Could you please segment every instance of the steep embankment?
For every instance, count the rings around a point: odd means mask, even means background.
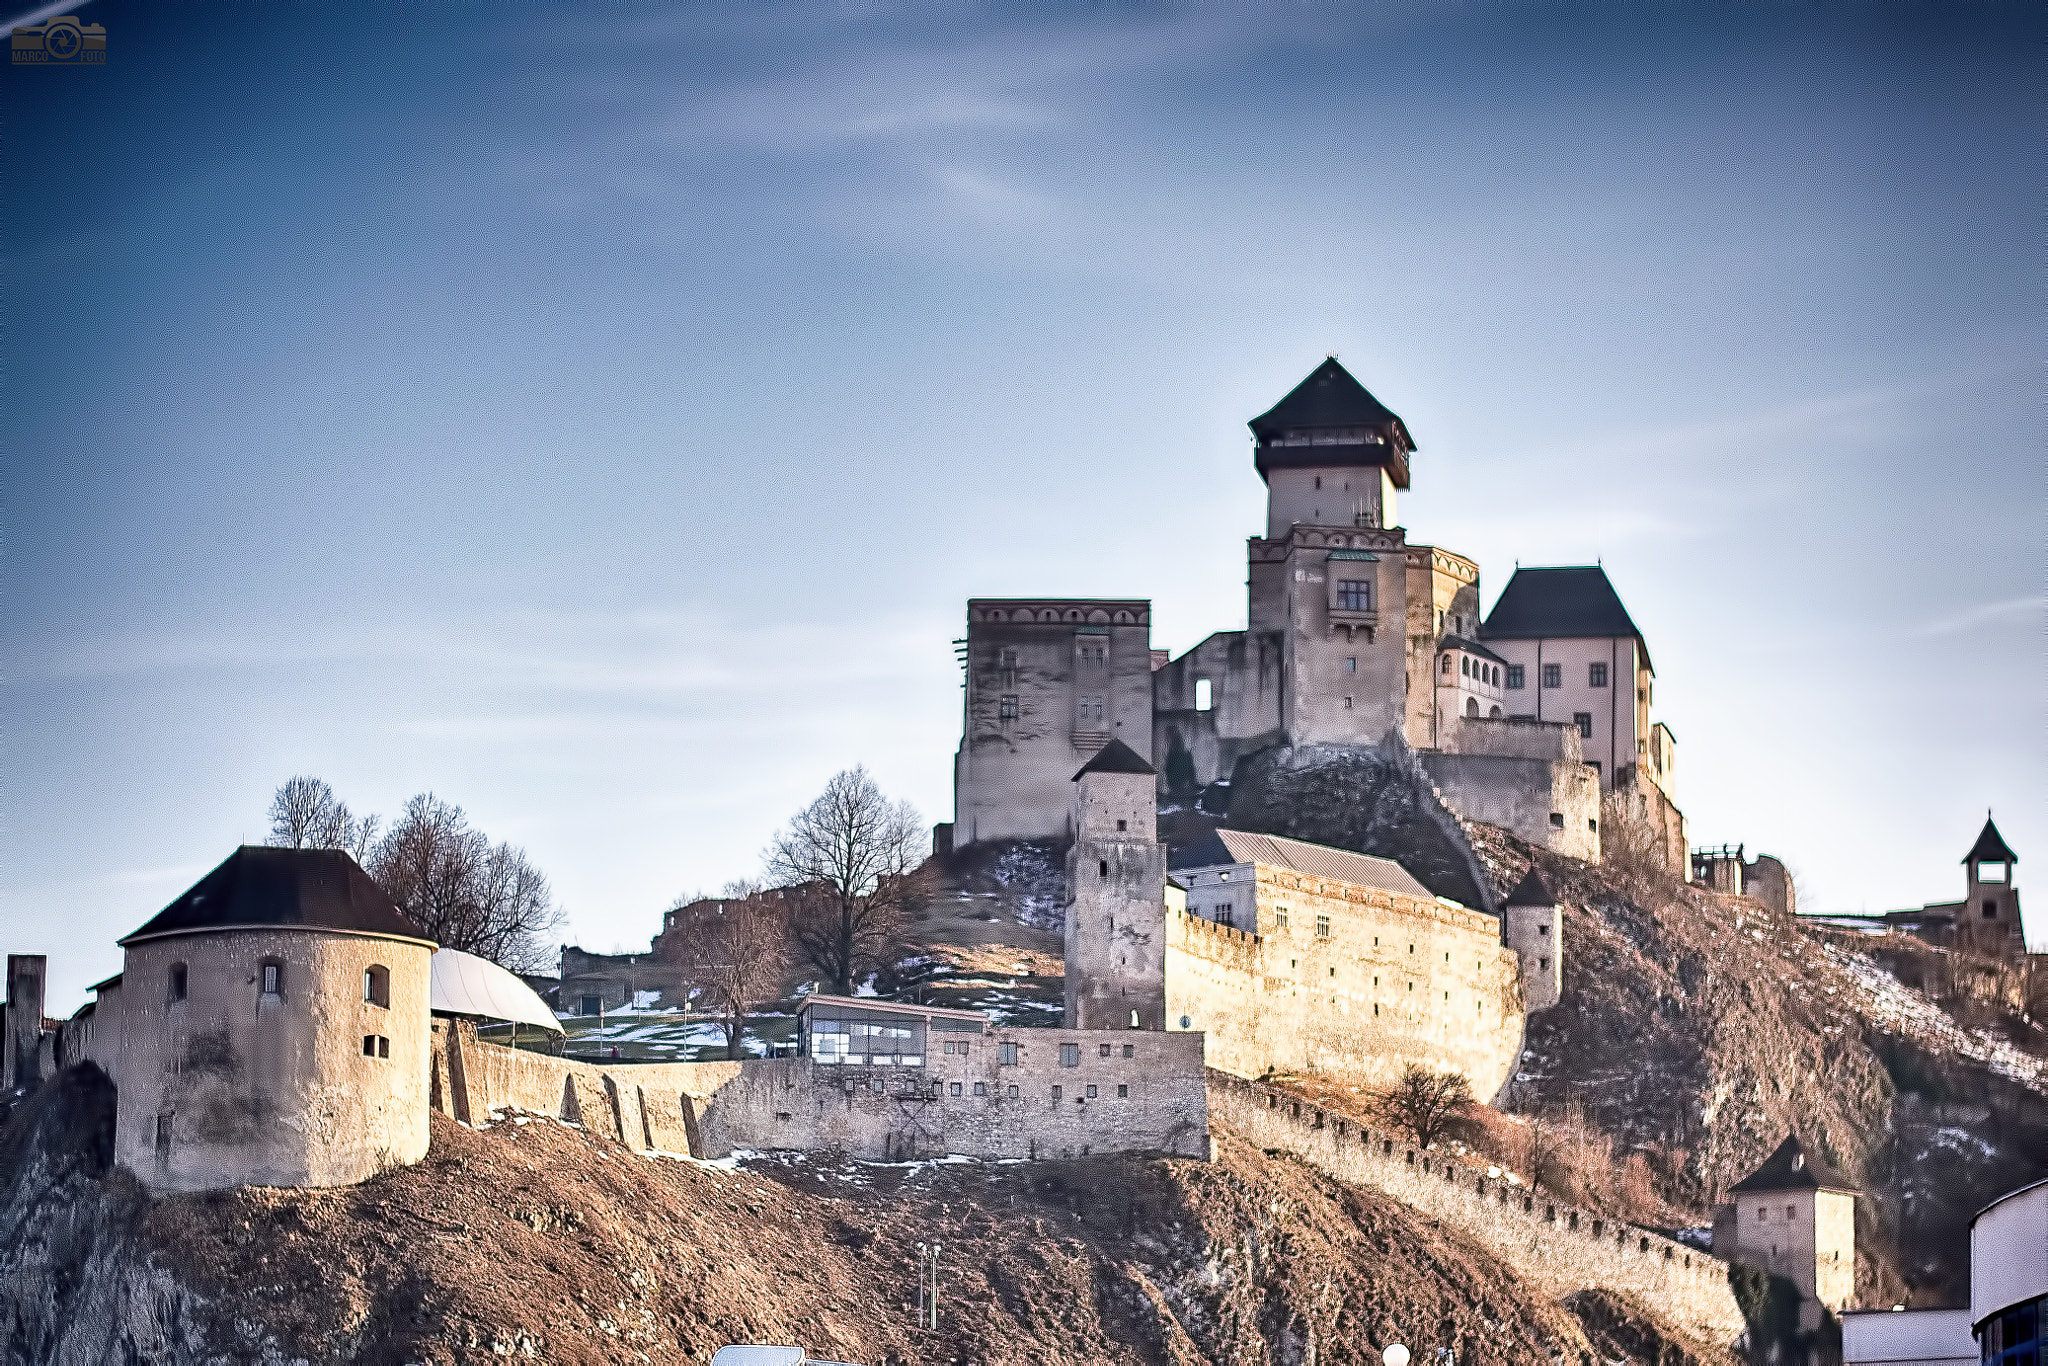
[[[1404,1338],[1424,1361],[1445,1345],[1464,1363],[1651,1361],[1680,1366],[1711,1359],[1657,1331],[1637,1306],[1605,1295],[1549,1305],[1483,1251],[1397,1205],[1221,1136],[1214,1163],[1110,1158],[1071,1163],[870,1167],[810,1159],[730,1168],[638,1154],[555,1121],[513,1119],[473,1132],[436,1117],[430,1158],[354,1188],[323,1192],[254,1190],[152,1201],[105,1162],[106,1083],[77,1071],[48,1086],[0,1131],[8,1184],[0,1193],[0,1355],[17,1362],[390,1361],[702,1362],[727,1340],[788,1341],[856,1362],[1377,1362],[1379,1344]],[[941,1327],[923,1332],[914,1325],[920,1242],[941,1242]]]
[[[1915,1303],[1965,1302],[1969,1216],[1997,1194],[2048,1174],[2048,1068],[2038,1027],[1988,1011],[1989,1027],[1967,1030],[1931,998],[1902,986],[1872,954],[1873,941],[1775,913],[1758,902],[1544,854],[1489,826],[1469,829],[1498,891],[1512,887],[1534,859],[1550,878],[1564,912],[1565,986],[1562,1004],[1531,1022],[1521,1074],[1507,1108],[1554,1116],[1575,1107],[1615,1141],[1618,1159],[1639,1155],[1661,1197],[1705,1223],[1715,1202],[1792,1130],[1821,1147],[1868,1196],[1859,1206],[1859,1293],[1862,1304],[1887,1305],[1908,1291]]]

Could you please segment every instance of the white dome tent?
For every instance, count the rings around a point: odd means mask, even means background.
[[[536,1026],[556,1034],[565,1032],[554,1014],[533,990],[512,973],[488,960],[453,948],[436,949],[431,959],[430,1002],[432,1013],[471,1017]]]

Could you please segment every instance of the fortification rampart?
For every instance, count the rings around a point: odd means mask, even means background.
[[[1730,1342],[1745,1329],[1729,1283],[1727,1263],[1657,1233],[1568,1205],[1487,1174],[1487,1170],[1431,1151],[1418,1152],[1410,1141],[1319,1108],[1295,1095],[1211,1069],[1207,1078],[1211,1120],[1255,1145],[1296,1155],[1341,1181],[1371,1187],[1464,1231],[1552,1296],[1590,1288],[1627,1292],[1715,1342]]]
[[[1149,1031],[998,1030],[949,1043],[957,1051],[930,1057],[925,1067],[824,1066],[807,1057],[729,1062],[599,1065],[525,1052],[479,1041],[472,1025],[434,1031],[433,1107],[466,1123],[482,1123],[492,1108],[511,1107],[571,1120],[632,1147],[717,1159],[740,1149],[838,1150],[871,1161],[954,1154],[998,1159],[1081,1156],[1130,1150],[1206,1157],[1207,1125],[1200,1036]]]
[[[1207,1065],[1249,1078],[1273,1070],[1307,1071],[1370,1086],[1387,1086],[1410,1064],[1464,1073],[1480,1096],[1491,1097],[1507,1082],[1522,1044],[1524,1015],[1517,956],[1501,944],[1496,918],[1463,908],[1258,865],[1261,934],[1233,929],[1179,910],[1167,915],[1167,1027],[1207,1032]]]

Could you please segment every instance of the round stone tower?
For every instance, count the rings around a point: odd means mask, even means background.
[[[250,1185],[315,1187],[353,1184],[388,1166],[417,1162],[427,1151],[430,1059],[430,960],[435,946],[344,852],[245,846],[124,940],[119,1051],[114,1066],[117,1095],[116,1159],[154,1191],[190,1191]]]

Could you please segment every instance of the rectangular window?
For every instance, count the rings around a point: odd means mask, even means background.
[[[1104,721],[1104,697],[1100,695],[1085,695],[1080,698],[1080,720],[1085,725],[1099,728]]]
[[[1315,925],[1315,932],[1317,937],[1322,938],[1330,937],[1331,924],[1330,919],[1327,915],[1317,915]]]
[[[1099,1056],[1106,1058],[1111,1056],[1112,1048],[1110,1044],[1104,1043],[1099,1046]]]
[[[169,973],[168,998],[171,1003],[181,1002],[187,1000],[188,978],[187,966],[182,963],[173,964]]]
[[[1275,907],[1275,923],[1278,928],[1287,928],[1289,923],[1289,915],[1286,907]]]
[[[1561,687],[1561,665],[1555,664],[1544,664],[1542,668],[1542,687],[1547,688],[1556,688]]]
[[[1213,692],[1211,679],[1199,678],[1195,682],[1195,709],[1199,711],[1206,711],[1212,709],[1213,703]]]
[[[389,1008],[389,970],[381,965],[373,965],[365,970],[364,979],[364,999],[366,1003],[383,1008]]]
[[[998,667],[1006,672],[1015,670],[1017,666],[1017,651],[1013,648],[1001,648],[998,654]]]
[[[1589,672],[1588,683],[1591,688],[1604,688],[1609,684],[1607,675],[1608,667],[1606,663],[1595,662],[1589,665]]]
[[[1577,711],[1574,715],[1574,722],[1583,738],[1590,740],[1593,736],[1593,718],[1591,713]]]
[[[1018,696],[1014,694],[1005,694],[1000,697],[999,704],[999,719],[1005,721],[1013,721],[1018,719]]]
[[[376,1036],[362,1036],[363,1055],[372,1057],[376,1056]]]
[[[1511,690],[1520,690],[1525,687],[1524,678],[1524,665],[1509,664],[1506,669],[1506,687]]]
[[[1997,902],[1993,900],[1987,900],[1982,903],[1982,912],[1984,919],[1997,919]]]
[[[1060,1047],[1060,1066],[1065,1067],[1079,1067],[1079,1045],[1072,1043],[1062,1043]]]
[[[1539,957],[1539,970],[1547,972],[1551,963],[1548,957]]]
[[[1371,585],[1369,580],[1338,580],[1337,589],[1337,606],[1340,611],[1361,612],[1371,612]]]
[[[1098,1086],[1091,1084],[1086,1086],[1085,1094],[1085,1098],[1097,1098],[1098,1094]]]
[[[986,1097],[988,1093],[987,1084],[983,1082],[974,1082],[973,1094],[978,1097]]]
[[[1118,1098],[1128,1098],[1129,1092],[1128,1084],[1118,1084],[1117,1091]]]
[[[1122,1056],[1127,1059],[1135,1058],[1135,1045],[1127,1043],[1122,1046]]]
[[[998,1044],[998,1065],[1017,1065],[1019,1044],[1013,1042],[1003,1042]]]
[[[1353,697],[1350,695],[1345,695],[1343,699],[1343,705],[1345,709],[1353,709]]]
[[[961,1095],[963,1090],[962,1083],[954,1082],[949,1085],[949,1094],[956,1097]]]
[[[1006,1090],[1006,1098],[1014,1099],[1018,1097],[1019,1093],[1019,1088],[1015,1085],[1009,1085]]]
[[[1346,672],[1356,673],[1356,657],[1347,657],[1345,663]]]
[[[1063,1097],[1063,1087],[1055,1084],[1052,1088],[1052,1099],[1056,1102],[1060,1101]]]
[[[261,991],[263,995],[274,996],[281,994],[282,976],[282,964],[274,961],[265,961],[260,968]]]
[[[389,1037],[379,1036],[377,1040],[377,1057],[382,1058],[388,1058],[390,1046]]]

